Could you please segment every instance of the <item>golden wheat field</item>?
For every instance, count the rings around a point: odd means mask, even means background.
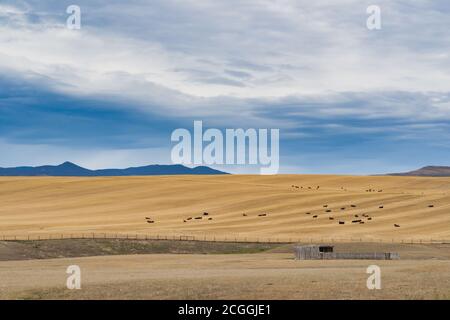
[[[80,233],[158,235],[192,235],[200,237],[235,237],[252,239],[258,237],[286,239],[317,239],[321,237],[337,240],[352,238],[367,240],[379,239],[387,241],[409,239],[423,240],[436,239],[450,239],[450,178],[435,178],[372,176],[290,175],[264,176],[239,175],[218,176],[103,177],[99,178],[51,177],[0,177],[0,236],[75,235]]]

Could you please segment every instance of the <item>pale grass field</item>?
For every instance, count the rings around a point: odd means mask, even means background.
[[[405,239],[450,239],[450,178],[381,177],[369,176],[289,175],[267,176],[171,176],[149,177],[108,177],[102,178],[0,177],[0,236],[55,235],[67,235],[85,233],[116,233],[174,235],[180,234],[213,237],[262,237],[287,239],[330,238],[360,238],[364,240],[379,239],[390,241]],[[363,224],[351,224],[354,214],[369,214],[374,219]],[[205,210],[213,220],[202,219],[183,222],[186,218],[200,216]],[[323,204],[328,204],[332,212],[326,213]],[[156,222],[149,225],[144,218],[149,217]],[[346,225],[338,225],[338,220],[346,220]],[[303,189],[291,188],[292,185],[303,186]],[[365,192],[370,188],[381,192]],[[267,217],[257,217],[261,213],[267,213]],[[395,228],[393,224],[399,224],[401,228]],[[331,215],[336,220],[328,220]],[[312,218],[317,213],[318,219]]]
[[[5,299],[450,299],[450,260],[352,261],[294,261],[292,254],[282,253],[264,253],[262,254],[214,255],[154,255],[114,256],[79,258],[0,262],[0,298]],[[82,271],[81,276],[82,286],[81,290],[66,290],[66,267],[73,264],[79,265]],[[378,264],[381,268],[382,290],[368,290],[366,286],[367,275],[366,268],[371,264]]]

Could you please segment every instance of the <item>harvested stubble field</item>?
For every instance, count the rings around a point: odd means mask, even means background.
[[[427,178],[403,177],[301,175],[245,176],[175,176],[141,177],[75,178],[37,177],[0,177],[0,236],[66,235],[86,233],[129,233],[133,234],[186,235],[250,238],[262,237],[287,239],[332,238],[359,238],[363,240],[380,239],[388,241],[406,239],[450,239],[450,178]],[[361,220],[365,223],[351,223],[355,220]]]
[[[399,251],[402,261],[293,261],[292,245],[213,243],[99,239],[0,242],[0,298],[19,299],[219,299],[433,299],[450,299],[450,247],[445,244],[394,244],[403,240],[450,240],[450,178],[365,177],[301,175],[275,176],[187,176],[86,178],[20,177],[0,178],[0,236],[35,236],[89,234],[183,235],[213,238],[227,237],[312,240],[360,238],[361,243],[336,243],[336,251],[369,252]],[[78,264],[82,270],[82,290],[71,291],[65,288],[67,266]],[[366,269],[369,264],[378,264],[382,270],[382,290],[368,290]],[[358,219],[365,223],[351,223]]]

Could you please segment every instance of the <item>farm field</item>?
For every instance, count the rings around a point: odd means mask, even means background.
[[[210,255],[186,254],[160,254],[92,257],[0,262],[0,299],[7,299],[450,299],[450,259],[422,260],[376,261],[339,260],[335,261],[295,261],[292,254],[267,252],[252,254],[220,254]],[[368,290],[366,286],[367,275],[366,268],[373,263],[379,265],[382,273],[382,290]],[[81,266],[82,290],[68,290],[65,286],[67,277],[66,268],[73,264]]]
[[[378,240],[387,241],[450,239],[450,178],[435,178],[368,176],[294,175],[263,176],[175,176],[90,178],[54,177],[0,177],[0,236],[67,236],[85,234],[184,235],[207,239],[237,238],[242,240],[273,239],[292,241],[324,238],[336,242],[352,238],[362,241]]]
[[[450,299],[450,178],[432,178],[364,176],[280,175],[276,176],[180,176],[100,178],[0,177],[0,299]],[[401,260],[390,261],[350,260],[320,261],[294,261],[293,242],[314,242],[334,244],[336,252],[399,252]],[[382,290],[368,290],[366,268],[372,264],[380,265],[382,272]],[[82,271],[82,290],[67,290],[66,284],[68,265],[79,265]],[[155,235],[161,238],[184,237],[184,241],[147,240],[143,237]],[[139,239],[113,239],[129,234]],[[2,237],[8,240],[17,237],[28,241],[1,241]],[[276,241],[293,243],[277,245]],[[71,239],[83,235],[84,239]],[[100,236],[90,240],[90,235]]]

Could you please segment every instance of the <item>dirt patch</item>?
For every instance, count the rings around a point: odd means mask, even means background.
[[[188,241],[154,240],[93,239],[67,239],[63,240],[20,241],[0,241],[0,261],[21,260],[44,259],[72,257],[80,257],[114,255],[153,254],[224,254],[255,253],[263,252],[280,246],[279,244],[245,243],[210,242]]]
[[[65,239],[60,240],[20,241],[0,241],[0,261],[44,259],[114,255],[153,254],[223,254],[268,253],[293,253],[293,247],[297,244],[247,243],[213,242],[195,241],[153,240],[97,239]],[[400,244],[378,243],[361,243],[333,243],[335,252],[369,253],[374,252],[395,252],[400,254],[400,258],[404,260],[426,260],[430,259],[443,260],[450,260],[450,244]]]

